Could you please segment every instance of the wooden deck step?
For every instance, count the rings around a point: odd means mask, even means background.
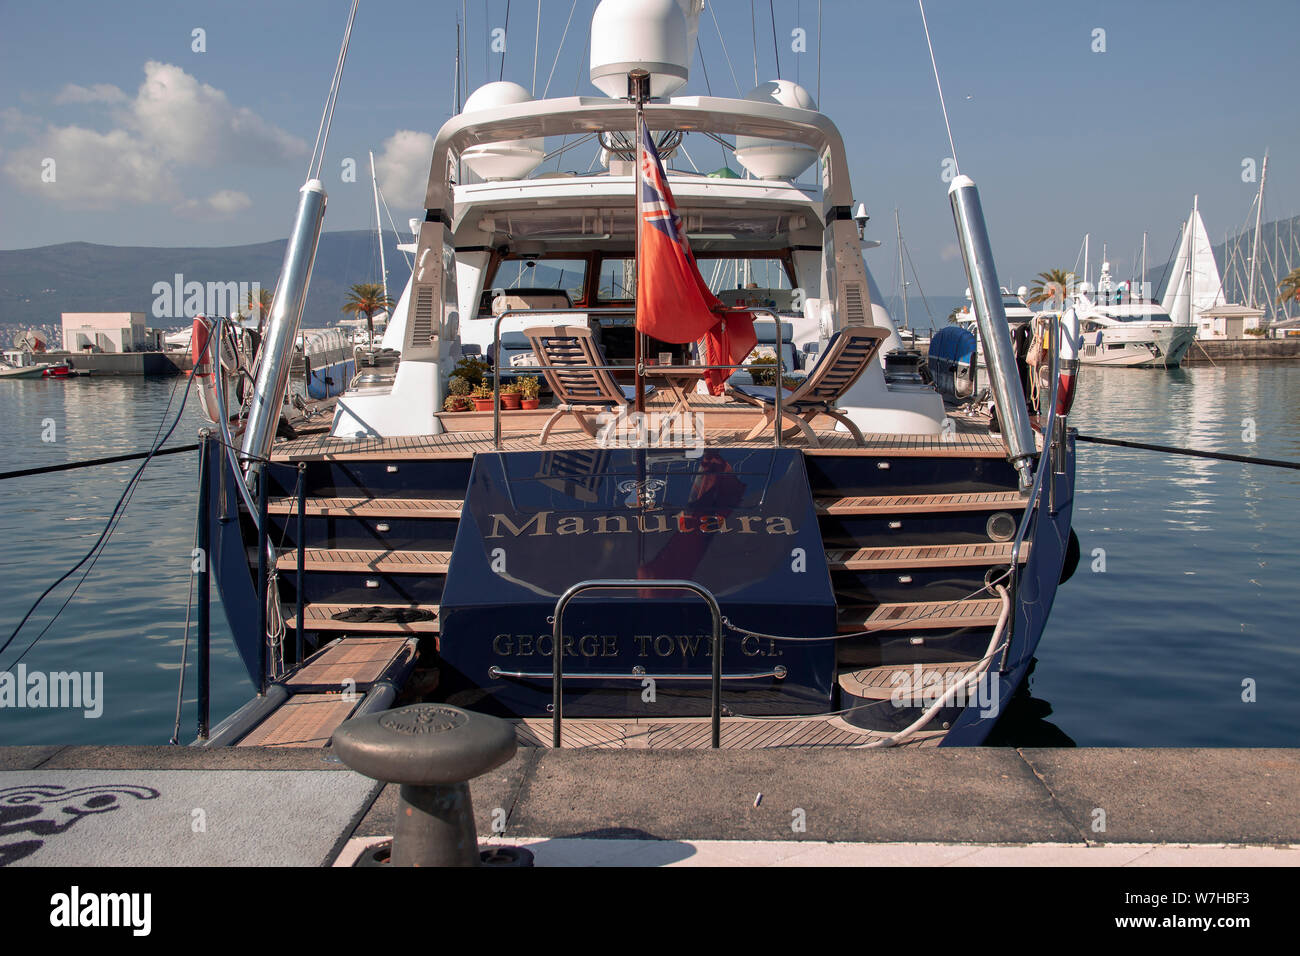
[[[960,662],[932,663],[907,665],[896,664],[841,671],[837,679],[841,690],[858,698],[873,700],[887,700],[902,687],[905,697],[928,695],[935,698],[975,668],[977,662]],[[941,689],[937,691],[926,691],[927,686]]]
[[[922,545],[895,547],[877,547],[853,549],[832,549],[825,552],[830,570],[876,570],[994,565],[1011,561],[1012,542],[994,542],[948,545]],[[1028,559],[1029,545],[1024,543],[1018,559],[1023,563]]]
[[[864,631],[935,629],[996,626],[1000,615],[1002,602],[999,598],[979,598],[960,601],[889,603],[879,605],[868,613],[867,609],[851,607],[841,609],[839,613],[839,629],[841,633]]]
[[[287,688],[299,694],[312,689],[338,690],[345,685],[358,692],[366,692],[390,667],[411,661],[417,652],[418,642],[415,638],[394,637],[344,638],[334,641],[309,658],[303,665],[282,681]]]
[[[350,633],[424,634],[439,634],[438,605],[386,604],[359,605],[347,604],[312,603],[304,606],[304,627],[310,631],[342,631]],[[336,615],[351,612],[366,612],[379,609],[375,616],[382,616],[382,611],[419,611],[433,614],[433,618],[417,620],[360,620],[356,615],[352,620],[339,619]],[[294,606],[285,604],[283,612],[286,627],[293,628],[296,624]]]
[[[446,551],[366,550],[350,550],[306,548],[304,552],[304,568],[309,571],[320,571],[366,573],[446,575],[451,553]],[[293,571],[297,570],[297,553],[291,549],[277,558],[277,571]]]
[[[334,730],[351,715],[361,700],[361,696],[335,693],[295,694],[237,743],[239,747],[263,746],[289,748],[321,748],[327,745]]]
[[[922,495],[821,497],[815,501],[819,514],[846,516],[887,515],[907,513],[925,513],[1004,510],[1023,511],[1028,495],[1013,491],[952,494]]]
[[[708,749],[711,745],[711,721],[707,718],[620,719],[616,718],[570,718],[562,722],[562,747],[566,749],[599,750],[681,750]],[[778,748],[831,748],[861,745],[888,735],[879,732],[855,727],[836,716],[816,716],[807,718],[773,719],[724,718],[721,725],[720,749],[751,750]],[[552,738],[550,718],[529,718],[515,722],[517,743],[522,747],[550,747]],[[936,747],[947,733],[942,730],[927,730],[917,734],[905,745],[913,747]]]
[[[459,519],[464,504],[463,499],[405,498],[372,498],[350,497],[326,498],[307,498],[305,504],[306,514],[313,516],[348,517],[415,518]],[[297,514],[297,502],[295,498],[273,498],[268,500],[268,511],[274,514]]]

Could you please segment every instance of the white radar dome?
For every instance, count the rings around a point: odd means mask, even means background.
[[[602,0],[593,16],[591,30],[590,80],[600,91],[613,98],[626,97],[628,92],[628,74],[635,69],[645,69],[650,75],[650,96],[667,97],[687,83],[700,16],[705,0]]]
[[[545,156],[544,138],[525,139],[483,144],[467,148],[461,157],[470,169],[485,180],[512,180],[524,178],[540,164]],[[524,87],[509,81],[489,83],[475,90],[466,101],[462,112],[467,113],[530,102],[533,98]]]
[[[746,136],[737,136],[735,154],[738,161],[760,179],[795,179],[818,159],[816,150],[807,145],[790,141],[764,139]],[[799,109],[816,110],[816,103],[804,88],[788,80],[776,80],[761,84],[744,98],[749,101],[771,103]]]

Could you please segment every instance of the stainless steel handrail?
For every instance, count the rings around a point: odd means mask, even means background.
[[[566,675],[566,679],[571,681],[636,680],[651,679],[657,681],[672,681],[691,682],[712,681],[712,675],[694,674],[650,673],[640,668],[634,668],[631,672],[589,673]],[[788,669],[782,665],[777,665],[772,670],[764,671],[733,673],[720,675],[723,681],[740,681],[772,678],[783,681],[788,675]],[[552,673],[528,671],[507,671],[494,664],[488,672],[491,679],[514,679],[537,680],[552,677]]]
[[[710,591],[695,582],[682,580],[592,579],[577,583],[566,590],[557,602],[552,619],[553,629],[552,657],[553,661],[552,684],[552,742],[555,749],[561,748],[562,721],[563,646],[562,629],[563,614],[569,603],[577,594],[590,590],[672,589],[690,591],[703,599],[709,608],[713,624],[712,640],[711,709],[711,747],[716,750],[720,745],[720,737],[722,662],[722,615],[717,601]]]
[[[1053,460],[1056,450],[1056,428],[1060,365],[1060,314],[1049,317],[1049,345],[1052,355],[1048,420],[1042,431],[1044,448],[1039,457],[1028,499],[1011,550],[1009,576],[1009,590],[1012,606],[1011,617],[1008,623],[1008,637],[999,665],[1000,672],[1005,672],[1010,653],[1015,637],[1015,629],[1019,599],[1020,552],[1039,499],[1045,475],[1054,471]]]
[[[500,414],[500,378],[501,368],[500,325],[506,317],[535,314],[539,316],[572,314],[579,315],[604,314],[634,314],[634,309],[625,307],[598,307],[592,308],[543,309],[507,309],[498,314],[494,322],[492,359],[493,369],[493,435],[494,449],[499,451],[501,437]],[[743,307],[734,311],[770,315],[775,323],[776,340],[775,349],[776,364],[775,415],[776,424],[775,447],[782,448],[782,384],[785,373],[782,356],[781,319],[773,309]],[[643,360],[641,366],[611,365],[565,365],[566,369],[574,371],[608,371],[633,369],[643,377],[646,367]],[[687,368],[705,370],[719,370],[736,369],[735,365],[710,366],[704,365],[692,365]],[[545,372],[549,368],[542,366],[512,366],[512,371]]]

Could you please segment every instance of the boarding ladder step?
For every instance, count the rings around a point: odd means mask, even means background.
[[[998,623],[1002,606],[1001,598],[975,598],[957,601],[910,602],[880,604],[873,609],[862,607],[849,607],[840,609],[838,619],[840,633],[896,630],[902,632],[918,629],[944,629],[993,626]]]
[[[976,543],[859,548],[855,549],[827,549],[826,556],[830,570],[880,570],[914,568],[933,568],[994,565],[1010,562],[1012,542],[997,543]],[[1023,544],[1018,558],[1022,563],[1028,559],[1029,545]]]
[[[350,633],[424,634],[439,634],[439,605],[417,604],[383,604],[309,603],[304,606],[304,630],[309,631],[342,631]],[[285,625],[290,628],[296,627],[295,607],[288,603],[282,609]]]
[[[310,516],[407,519],[459,519],[464,503],[462,498],[376,498],[354,497],[308,497],[305,502],[305,513]],[[268,499],[268,511],[273,514],[298,514],[298,503],[295,497],[282,497]]]
[[[815,503],[819,514],[841,516],[859,516],[951,512],[976,512],[1008,509],[1022,511],[1027,502],[1027,495],[1017,491],[1000,491],[953,494],[870,496],[818,497]]]
[[[877,700],[889,699],[901,689],[911,692],[924,692],[927,686],[948,688],[977,668],[979,662],[970,661],[935,663],[895,664],[846,670],[841,670],[838,676],[838,685],[842,691],[860,699]]]
[[[361,550],[305,548],[303,566],[305,571],[438,575],[446,574],[451,555],[450,551]],[[277,571],[285,572],[298,570],[296,550],[289,549],[276,558]]]

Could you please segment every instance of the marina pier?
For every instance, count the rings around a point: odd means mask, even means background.
[[[581,747],[560,750],[524,745],[512,761],[472,782],[479,842],[529,846],[539,865],[942,865],[1295,866],[1300,860],[1300,755],[1293,749],[992,748],[871,753],[812,747],[753,750],[630,751],[624,747]],[[115,791],[116,808],[46,837],[11,826],[0,839],[0,858],[16,843],[37,844],[17,865],[97,865],[348,866],[365,848],[391,836],[398,789],[355,774],[323,751],[298,749],[47,746],[0,748],[0,789],[18,786],[70,791],[89,785]],[[202,810],[204,831],[194,831],[195,812]]]

